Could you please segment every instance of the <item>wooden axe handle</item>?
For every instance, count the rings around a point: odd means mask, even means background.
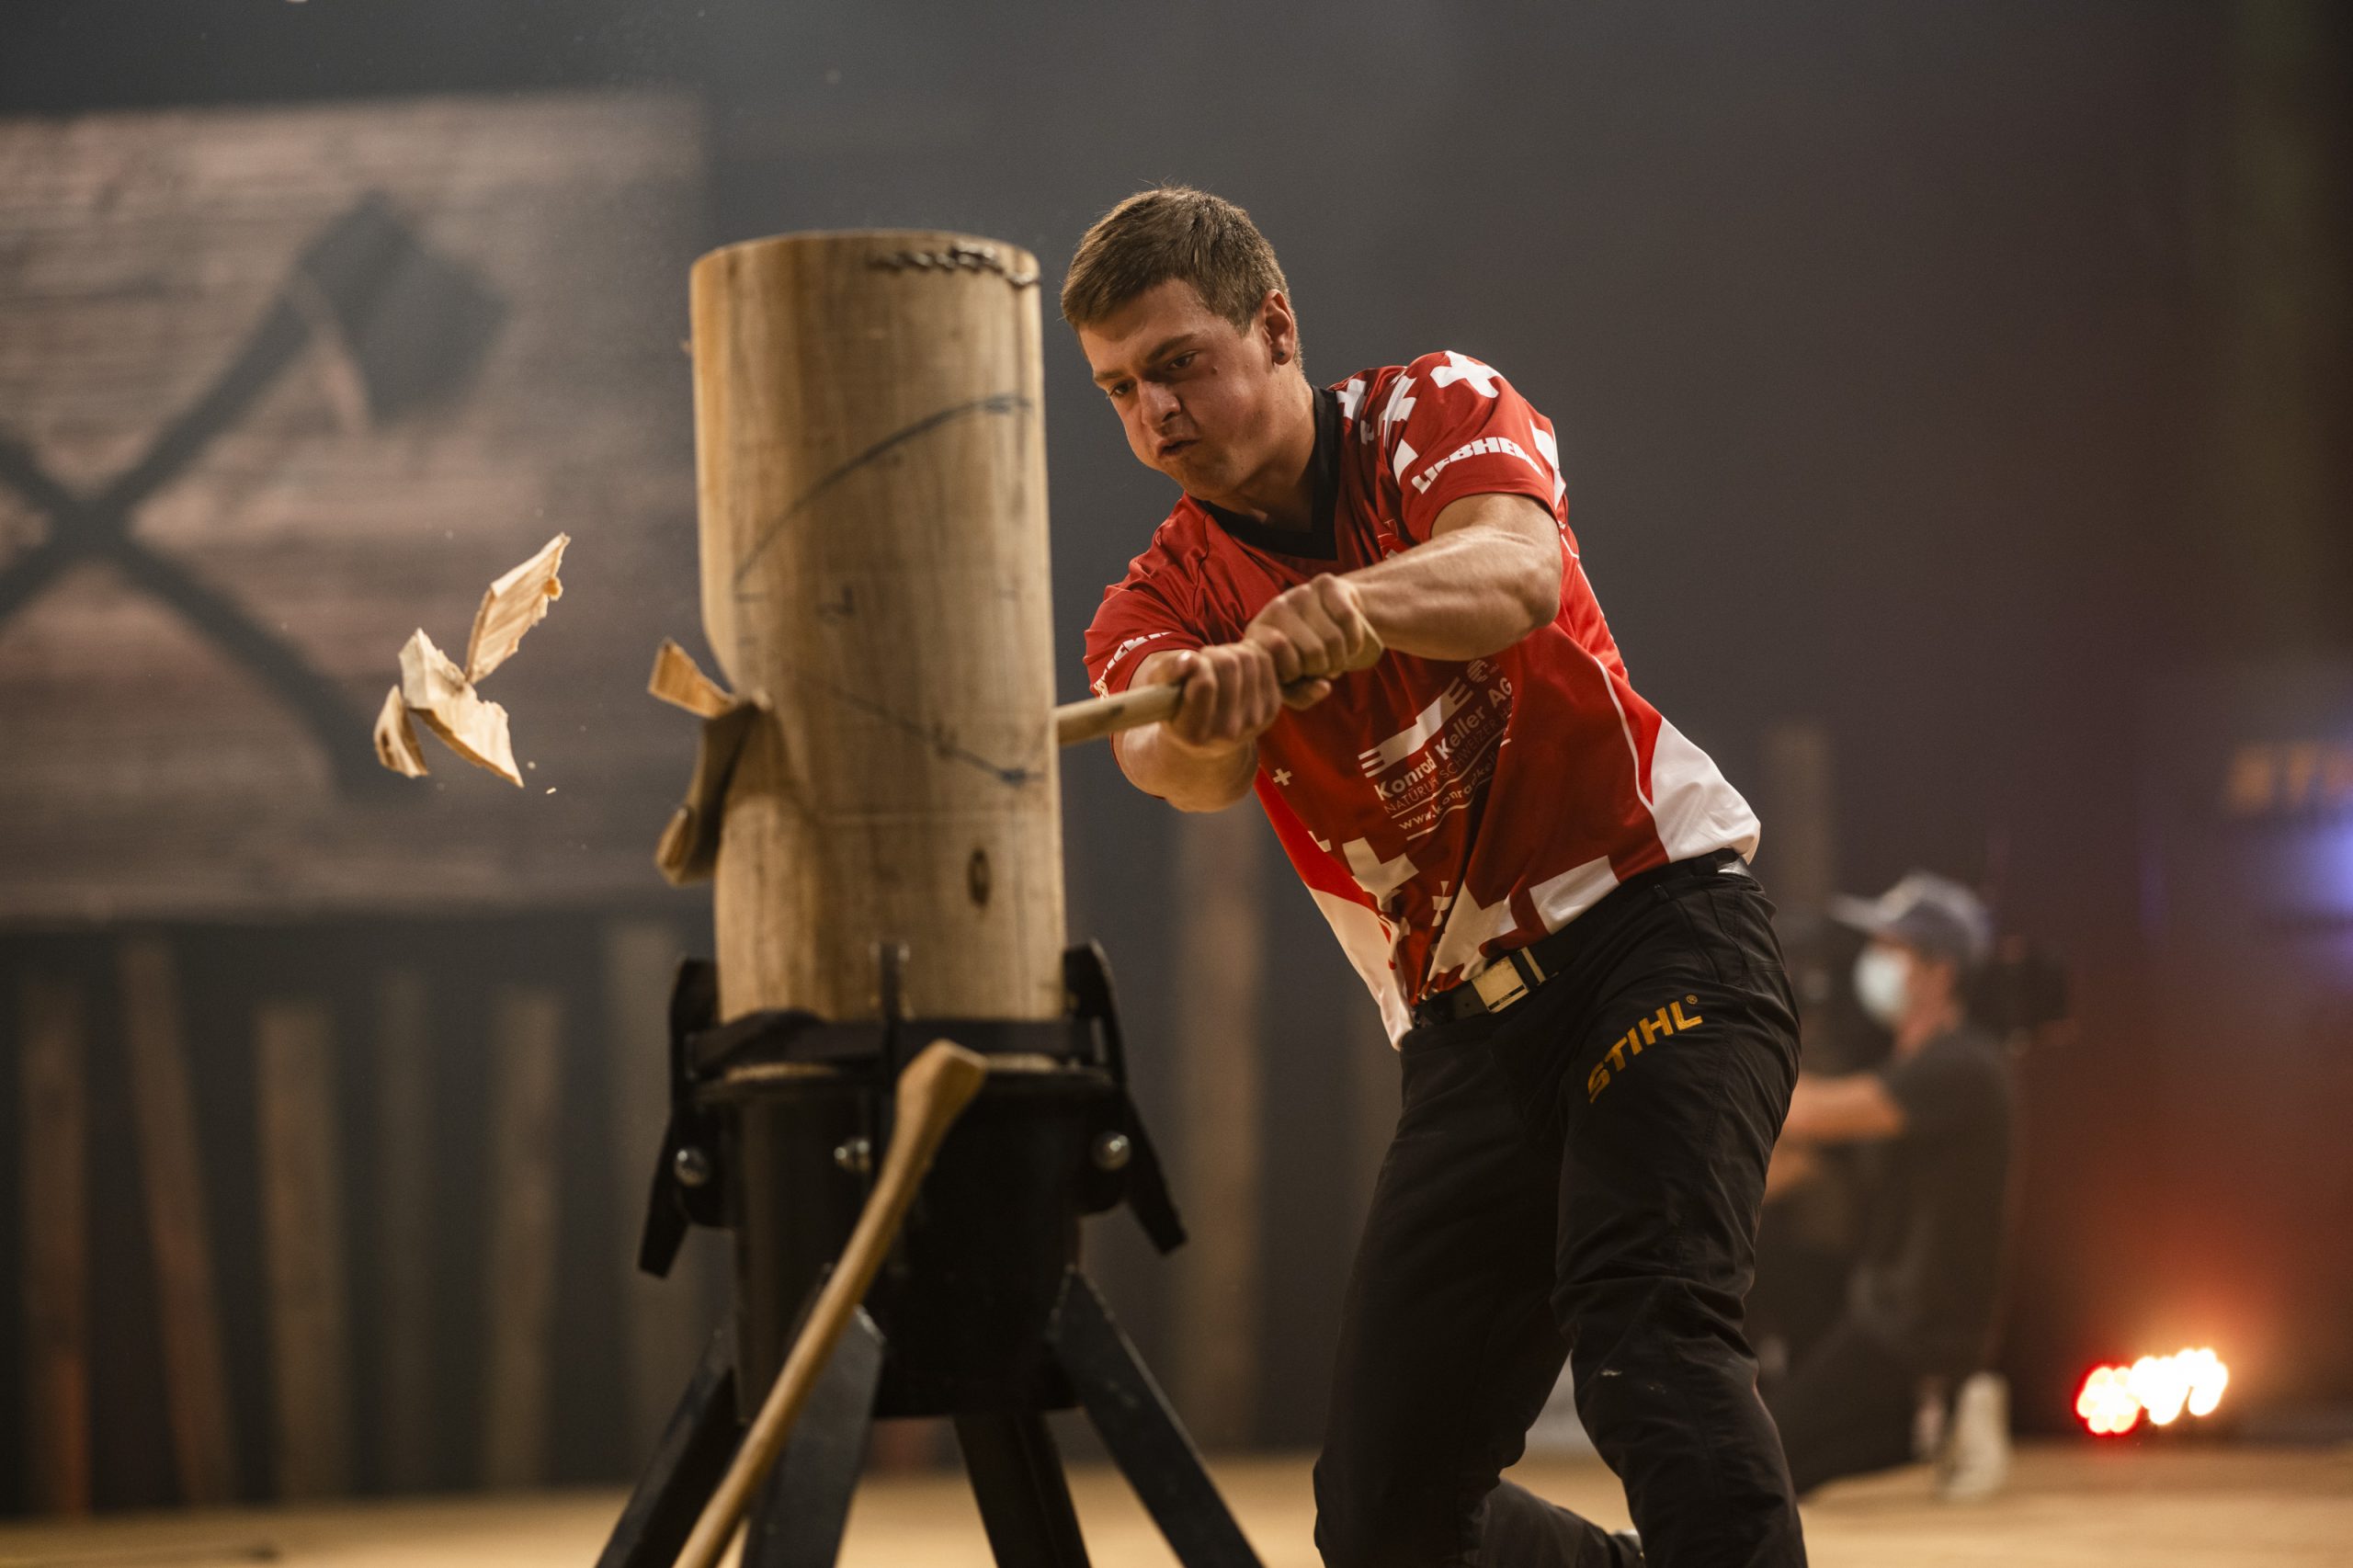
[[[983,1058],[943,1040],[933,1043],[902,1072],[897,1084],[895,1123],[881,1173],[849,1238],[722,1481],[710,1498],[676,1561],[677,1568],[714,1568],[733,1536],[755,1491],[781,1454],[793,1423],[885,1257],[945,1134],[984,1082],[988,1073]]]
[[[1182,680],[1132,687],[1125,692],[1063,704],[1054,710],[1056,742],[1061,747],[1167,720],[1176,713],[1183,686]],[[1304,680],[1283,687],[1286,696],[1292,695],[1309,683]]]
[[[1165,720],[1176,713],[1182,690],[1181,681],[1136,686],[1118,694],[1086,699],[1056,707],[1054,714],[1057,744],[1062,747]]]

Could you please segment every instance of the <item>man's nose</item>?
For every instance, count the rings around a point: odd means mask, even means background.
[[[1147,427],[1156,427],[1179,410],[1180,404],[1172,388],[1146,381],[1142,383],[1139,397],[1140,415]]]

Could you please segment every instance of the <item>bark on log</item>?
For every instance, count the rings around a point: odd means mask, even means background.
[[[904,1004],[914,1016],[1049,1017],[1062,1011],[1063,920],[1036,263],[1025,251],[949,233],[904,233],[794,235],[733,245],[702,257],[691,277],[705,631],[733,690],[768,699],[729,789],[714,891],[723,1015],[794,1005],[839,1019],[877,1016],[879,946],[906,944]]]

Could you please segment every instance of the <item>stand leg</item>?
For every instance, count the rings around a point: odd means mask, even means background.
[[[1043,1415],[1033,1412],[1016,1415],[960,1415],[954,1427],[998,1568],[1088,1568],[1088,1560],[1055,1443]]]
[[[735,1407],[732,1325],[722,1324],[666,1427],[597,1562],[597,1568],[669,1568],[686,1541],[702,1508],[722,1477],[740,1437]]]
[[[1167,1401],[1086,1278],[1074,1269],[1067,1275],[1051,1334],[1056,1355],[1111,1454],[1185,1568],[1261,1568],[1259,1560],[1230,1513]]]
[[[865,1456],[884,1348],[880,1330],[862,1308],[857,1312],[801,1411],[784,1452],[750,1513],[741,1568],[833,1568]]]

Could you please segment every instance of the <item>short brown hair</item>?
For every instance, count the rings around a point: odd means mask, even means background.
[[[1077,248],[1061,293],[1062,313],[1074,329],[1098,322],[1141,294],[1171,278],[1190,282],[1209,309],[1246,333],[1268,290],[1288,290],[1287,281],[1269,244],[1243,209],[1212,194],[1182,186],[1165,186],[1143,190],[1120,202],[1088,230]]]

